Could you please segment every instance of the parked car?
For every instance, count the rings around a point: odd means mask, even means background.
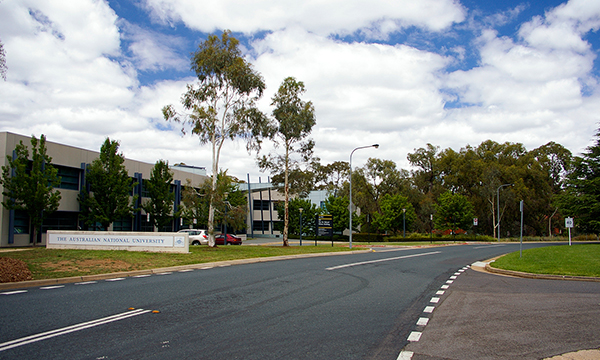
[[[242,243],[242,239],[236,236],[230,234],[226,234],[227,238],[226,244],[225,241],[224,234],[219,234],[215,236],[215,241],[216,245],[241,245]]]
[[[183,229],[177,232],[182,233],[188,233],[189,235],[189,239],[190,245],[207,245],[208,243],[208,237],[207,232],[206,230],[196,229]]]

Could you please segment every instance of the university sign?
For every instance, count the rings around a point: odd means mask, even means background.
[[[128,232],[60,231],[48,230],[46,248],[79,249],[106,250],[121,250],[138,251],[161,252],[172,252],[185,253],[189,252],[189,239],[187,233],[168,233]]]

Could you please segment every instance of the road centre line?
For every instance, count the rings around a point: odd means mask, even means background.
[[[151,312],[151,310],[138,309],[135,310],[99,319],[54,330],[10,341],[4,343],[0,343],[0,352],[17,347],[66,334],[89,328],[108,323]]]
[[[342,265],[326,268],[326,270],[335,270],[343,268],[351,267],[356,266],[376,263],[396,260],[423,256],[436,254],[441,253],[440,251],[436,251],[434,252],[422,253],[397,257],[382,259],[367,261]]]

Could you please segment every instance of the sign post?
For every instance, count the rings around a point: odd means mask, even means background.
[[[333,215],[316,215],[316,229],[317,229],[316,233],[317,237],[322,236],[328,236],[331,238],[332,246],[333,247]],[[317,244],[317,239],[315,239],[315,247]]]
[[[574,223],[573,218],[569,217],[568,216],[565,220],[565,227],[568,228],[569,234],[569,246],[571,246],[571,228],[573,228]]]

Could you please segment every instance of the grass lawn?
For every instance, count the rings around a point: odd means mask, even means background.
[[[28,265],[34,280],[99,274],[126,271],[139,270],[240,259],[315,253],[343,251],[349,251],[348,247],[334,247],[328,246],[278,247],[256,246],[222,246],[215,248],[210,248],[206,246],[191,246],[189,254],[173,254],[127,251],[46,249],[41,247],[20,251],[0,252],[0,256],[24,261]]]
[[[502,257],[493,262],[490,266],[502,269],[541,274],[600,277],[600,244],[579,244],[570,246],[566,245],[556,246],[551,246],[540,248],[525,250],[521,259],[518,251]]]

